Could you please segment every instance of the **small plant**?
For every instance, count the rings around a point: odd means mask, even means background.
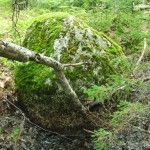
[[[19,127],[15,127],[14,129],[13,127],[12,133],[11,131],[10,135],[7,136],[5,140],[5,143],[9,141],[9,140],[13,140],[14,144],[14,147],[16,147],[16,144],[18,140],[18,137],[20,133],[20,128]]]
[[[121,101],[118,106],[118,111],[114,112],[112,116],[111,123],[112,126],[115,127],[120,126],[124,126],[123,124],[129,125],[133,119],[135,119],[138,113],[139,113],[143,110],[144,106],[142,104],[138,103],[133,103],[133,104],[129,102],[125,101]]]
[[[116,138],[115,137],[113,133],[111,132],[109,132],[105,130],[102,128],[94,132],[93,138],[94,148],[96,150],[109,150],[115,141]]]
[[[16,143],[18,139],[19,131],[20,133],[20,128],[19,127],[15,127],[12,131],[11,133],[7,138],[7,140],[11,139]]]
[[[106,130],[102,128],[94,132],[93,136],[94,149],[97,150],[109,150],[113,147],[123,142],[122,140],[118,138],[118,135],[122,134],[126,133],[125,134],[132,130],[134,128],[138,129],[141,131],[143,131],[141,124],[146,121],[148,122],[150,113],[150,105],[144,105],[140,103],[132,103],[125,101],[120,101],[119,106],[118,104],[118,109],[117,111],[113,113],[112,118],[110,122],[110,127],[111,125],[112,129],[111,131],[106,131]]]
[[[109,102],[112,98],[113,100],[113,95],[119,93],[117,94],[120,94],[119,91],[123,91],[125,93],[121,95],[121,97],[122,96],[126,97],[129,93],[129,92],[131,89],[131,80],[117,75],[111,75],[110,78],[107,79],[107,83],[104,85],[100,86],[94,85],[90,88],[85,90],[84,93],[87,94],[89,99],[92,100],[94,99],[101,102],[102,103],[104,103],[105,100],[109,100]],[[120,95],[118,95],[119,97]]]
[[[16,144],[16,141],[17,143],[19,132],[20,132],[20,128],[16,127],[17,128],[14,128],[10,136]]]

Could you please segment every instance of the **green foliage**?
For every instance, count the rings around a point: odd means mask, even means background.
[[[44,9],[48,9],[53,11],[57,11],[61,9],[63,7],[67,7],[69,10],[69,7],[73,8],[74,7],[78,7],[82,8],[81,7],[85,9],[90,9],[95,7],[99,5],[100,3],[101,5],[101,0],[70,0],[72,1],[68,0],[56,0],[58,1],[54,0],[42,0],[44,1],[34,2],[30,1],[30,5],[33,7],[43,8]]]
[[[12,140],[16,143],[18,139],[19,131],[20,133],[20,128],[19,127],[15,127],[14,129],[13,127],[12,133],[11,131],[10,135],[7,136],[5,140],[5,142],[6,142],[11,139]]]
[[[102,128],[94,132],[93,137],[94,148],[97,150],[108,150],[112,148],[113,146],[117,145],[122,142],[118,137],[119,134],[126,133],[125,131],[129,131],[128,132],[133,128],[140,128],[139,126],[143,120],[149,120],[150,110],[150,105],[144,105],[140,103],[132,103],[125,101],[120,101],[119,105],[118,106],[117,111],[113,113],[112,118],[110,122],[110,126],[112,127],[112,131],[107,131]],[[143,130],[142,128],[141,130]]]
[[[16,81],[16,88],[19,90],[24,91],[30,93],[34,92],[43,93],[41,92],[48,93],[53,93],[53,89],[54,90],[56,89],[54,85],[53,86],[51,80],[53,79],[54,81],[52,82],[55,82],[55,78],[54,73],[52,76],[52,69],[43,65],[39,65],[35,63],[31,62],[29,63],[24,63],[26,64],[18,63],[16,67],[14,73]],[[39,72],[40,69],[40,74]],[[51,91],[50,89],[51,87]]]
[[[143,111],[144,106],[140,103],[132,103],[125,101],[121,101],[118,106],[118,111],[114,112],[112,116],[111,123],[112,126],[115,127],[116,127],[123,123],[127,124],[129,120],[131,121],[136,118],[137,113],[141,113],[139,112]]]
[[[124,58],[118,57],[116,58],[111,60],[111,64],[114,66],[115,70],[119,70],[119,73],[125,75],[123,76],[128,76],[131,72],[133,68],[133,65],[129,62],[127,58]]]
[[[150,17],[147,15],[144,16],[142,13],[138,12],[134,13],[136,14],[131,14],[131,13],[127,11],[126,13],[122,12],[118,12],[120,13],[114,15],[114,14],[111,10],[105,9],[102,10],[96,13],[89,13],[85,19],[86,23],[91,26],[97,30],[102,31],[105,33],[115,41],[122,47],[123,47],[124,53],[128,55],[134,53],[143,48],[143,39],[145,36],[148,40],[149,38],[149,32],[146,32],[145,31],[146,26],[149,24],[147,19]],[[148,29],[146,29],[148,31],[150,30]]]
[[[112,34],[112,38],[116,39],[124,49],[124,51],[127,55],[128,54],[135,52],[139,49],[140,49],[142,45],[141,44],[143,41],[144,36],[145,38],[145,33],[141,32],[139,32],[140,28],[143,24],[141,20],[142,19],[140,14],[134,15],[132,15],[128,13],[119,13],[112,21],[110,28],[110,32],[114,32],[117,34]]]
[[[117,9],[117,11],[122,12],[126,12],[124,11],[128,12],[126,11],[130,12],[128,11],[132,12],[133,10],[133,1],[135,5],[136,4],[139,4],[140,2],[140,0],[101,0],[102,2],[103,3],[104,3],[106,8],[109,9],[113,9],[111,10]]]
[[[93,137],[94,149],[97,150],[109,150],[115,141],[115,137],[112,132],[109,132],[105,130],[102,128],[94,132],[93,136],[91,137]]]
[[[10,136],[13,140],[15,142],[17,142],[19,133],[20,132],[20,128],[19,127],[15,127],[17,128],[14,128]]]
[[[0,3],[1,5],[6,7],[11,4],[12,2],[11,0],[0,0]],[[7,5],[7,6],[6,5]]]
[[[105,85],[101,85],[101,86],[94,85],[90,88],[85,90],[84,93],[87,94],[89,99],[91,100],[96,99],[96,100],[102,102],[103,104],[105,100],[112,100],[114,94],[117,94],[118,91],[118,96],[122,98],[119,91],[120,91],[120,90],[124,92],[124,98],[126,97],[131,89],[131,80],[127,78],[124,78],[118,75],[111,75],[107,80]]]
[[[54,0],[42,0],[44,1],[40,1],[36,7],[46,9],[52,10],[56,10],[60,7],[59,6],[63,4],[63,0],[56,0],[58,1]],[[35,4],[34,2],[33,6]]]

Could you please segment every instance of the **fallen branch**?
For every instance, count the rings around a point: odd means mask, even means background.
[[[88,133],[93,134],[94,134],[94,132],[90,130],[84,129],[82,129]]]
[[[141,55],[138,60],[136,64],[136,66],[134,70],[133,71],[133,75],[138,66],[141,62],[143,58],[146,51],[147,46],[147,42],[145,37],[144,39],[144,45]]]
[[[73,67],[82,65],[89,64],[88,62],[80,62],[82,63],[69,64],[63,64],[63,67],[66,67],[73,66]]]
[[[55,74],[58,80],[58,84],[64,89],[64,93],[68,96],[72,104],[72,105],[75,109],[75,110],[85,114],[86,113],[86,109],[83,104],[82,104],[78,98],[78,97],[75,92],[70,85],[63,71],[64,66],[59,62],[50,57],[48,57],[30,50],[15,44],[8,42],[7,42],[0,40],[0,56],[13,60],[19,61],[20,62],[24,62],[33,61],[39,64],[42,64],[52,68],[55,70]]]
[[[142,60],[144,56],[146,50],[147,44],[146,38],[144,38],[144,45],[143,50],[139,59],[136,64],[138,66]]]
[[[147,77],[143,79],[142,78],[142,82],[146,82],[146,81],[150,80],[150,76],[148,77]]]
[[[127,85],[126,85],[119,87],[116,89],[115,88],[115,92],[116,92],[125,88]]]

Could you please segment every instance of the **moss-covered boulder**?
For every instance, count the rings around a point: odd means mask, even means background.
[[[79,96],[80,99],[82,99],[86,96],[83,94],[83,90],[95,84],[100,85],[105,82],[105,81],[110,74],[117,73],[119,70],[118,62],[124,57],[124,55],[120,47],[114,42],[104,34],[97,31],[84,24],[83,22],[72,16],[66,13],[55,13],[53,14],[47,14],[36,19],[36,21],[32,24],[28,30],[24,41],[23,46],[29,49],[43,54],[54,58],[64,64],[72,64],[82,62],[88,62],[88,65],[81,65],[74,67],[70,66],[70,67],[65,68],[64,72],[70,83],[73,88]],[[15,73],[16,85],[18,92],[20,96],[20,100],[24,106],[27,110],[29,114],[33,114],[33,116],[48,124],[49,118],[48,114],[59,113],[64,113],[64,109],[67,112],[73,109],[69,102],[69,98],[64,95],[62,91],[66,89],[61,89],[58,83],[53,70],[51,68],[31,62],[17,66]],[[46,121],[45,116],[47,119]]]

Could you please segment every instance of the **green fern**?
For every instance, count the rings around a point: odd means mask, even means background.
[[[102,103],[104,103],[105,100],[111,100],[113,95],[118,93],[119,91],[123,91],[125,96],[126,95],[127,95],[131,89],[132,87],[131,88],[132,83],[131,85],[131,80],[126,78],[124,78],[118,75],[111,75],[107,80],[106,84],[101,86],[94,85],[90,88],[85,90],[84,93],[88,95],[89,100],[93,100],[94,99],[101,102]]]

